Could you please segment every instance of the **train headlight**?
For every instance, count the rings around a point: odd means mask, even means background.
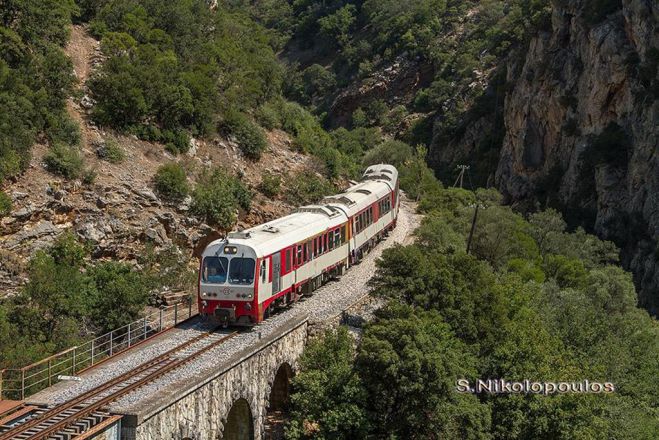
[[[249,310],[248,311],[252,309],[252,307],[250,303],[245,303],[245,310]]]
[[[202,301],[202,308],[206,308],[208,305],[207,301],[203,300],[205,301]]]

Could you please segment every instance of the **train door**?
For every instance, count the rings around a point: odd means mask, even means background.
[[[280,252],[277,252],[272,255],[272,266],[273,270],[272,277],[272,295],[279,293],[281,289],[281,256]]]

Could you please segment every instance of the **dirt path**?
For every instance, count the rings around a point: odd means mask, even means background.
[[[85,84],[93,69],[93,59],[100,57],[100,47],[99,42],[89,35],[85,27],[81,25],[74,25],[71,30],[71,34],[69,42],[65,49],[65,53],[69,56],[72,62],[76,78],[78,82],[77,88],[84,90]],[[81,131],[81,146],[85,152],[91,152],[90,143],[94,138],[85,120],[86,116],[80,105],[73,96],[67,100],[67,111],[72,118],[79,124]]]
[[[81,87],[87,79],[92,71],[92,60],[99,52],[99,42],[89,35],[85,27],[80,25],[72,26],[70,39],[65,51],[72,61],[76,76]]]

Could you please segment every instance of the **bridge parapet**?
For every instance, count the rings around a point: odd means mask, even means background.
[[[111,408],[111,412],[124,415],[121,425],[121,440],[170,439],[210,439],[223,438],[226,431],[251,428],[251,433],[241,432],[230,437],[244,439],[262,439],[273,385],[281,365],[288,365],[294,372],[307,340],[308,318],[304,316],[293,319],[279,326],[277,332],[263,337],[210,368],[180,382],[175,381],[136,403],[126,405],[121,402]],[[238,401],[242,411],[232,411]],[[240,428],[232,426],[237,421]],[[249,411],[244,410],[244,401]]]

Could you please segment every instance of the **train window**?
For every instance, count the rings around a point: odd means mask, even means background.
[[[341,228],[341,241],[343,244],[346,240],[346,225],[343,225]]]
[[[342,244],[341,237],[341,233],[339,229],[336,229],[334,232],[334,236],[335,246],[338,247]]]
[[[304,257],[305,261],[307,261],[311,260],[312,255],[311,250],[311,242],[306,242],[304,248]]]
[[[228,260],[226,257],[205,257],[203,261],[202,270],[202,281],[207,283],[218,284],[225,283],[227,278]]]
[[[261,278],[261,281],[264,282],[266,281],[266,260],[263,260],[261,264],[260,274]]]
[[[292,253],[291,249],[287,249],[286,252],[286,257],[285,259],[286,263],[286,267],[285,271],[288,272],[290,272],[292,268]]]
[[[332,231],[331,230],[328,234],[328,249],[330,250],[334,249],[335,245],[334,236],[334,232]]]
[[[255,263],[254,259],[248,258],[235,257],[230,260],[229,281],[231,284],[248,285],[254,281]]]
[[[303,256],[302,245],[298,245],[297,248],[297,265],[300,265],[304,263]]]

